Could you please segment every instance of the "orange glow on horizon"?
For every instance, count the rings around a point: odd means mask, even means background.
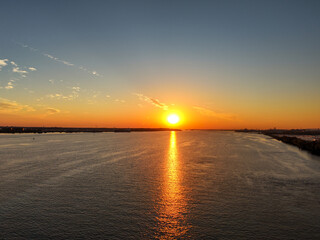
[[[244,128],[253,129],[260,129],[281,128],[285,129],[308,128],[319,128],[320,116],[320,112],[313,108],[309,105],[303,106],[299,109],[291,108],[287,108],[283,112],[283,106],[274,105],[272,106],[265,106],[263,110],[255,108],[251,109],[249,105],[232,106],[224,109],[224,106],[220,106],[221,111],[214,111],[216,107],[195,107],[189,102],[185,100],[179,102],[174,105],[168,106],[168,110],[157,108],[152,105],[133,106],[134,98],[131,103],[110,103],[108,106],[101,102],[89,105],[84,104],[80,106],[78,102],[74,101],[60,103],[53,106],[60,111],[52,112],[47,112],[40,107],[33,107],[33,109],[28,109],[22,108],[27,106],[19,102],[8,102],[8,106],[18,104],[16,108],[9,109],[5,111],[0,109],[0,126],[35,127],[100,127],[111,128],[115,127],[132,128],[156,128],[169,127],[183,129],[240,129]],[[171,114],[175,114],[179,117],[179,121],[173,124],[168,121],[168,118]],[[36,103],[28,103],[28,106],[35,106]],[[44,101],[43,104],[51,104]]]

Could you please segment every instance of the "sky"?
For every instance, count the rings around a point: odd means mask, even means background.
[[[169,113],[177,113],[182,118],[177,126],[184,129],[197,128],[227,129],[244,128],[320,128],[320,1],[305,1],[284,0],[252,1],[195,1],[157,1],[89,0],[85,1],[12,0],[0,2],[0,126],[111,127],[169,127],[165,120]]]

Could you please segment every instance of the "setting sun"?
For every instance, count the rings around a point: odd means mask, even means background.
[[[176,124],[180,121],[180,117],[176,114],[171,114],[167,117],[167,121],[171,124]]]

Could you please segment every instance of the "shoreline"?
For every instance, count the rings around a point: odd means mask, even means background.
[[[307,130],[303,129],[283,130],[272,129],[266,130],[252,130],[245,129],[241,130],[236,130],[236,132],[251,133],[263,134],[265,135],[273,138],[284,143],[292,145],[297,147],[302,150],[304,150],[310,153],[315,155],[320,156],[320,140],[307,140],[297,137],[298,136],[320,136],[320,131],[319,129]]]
[[[181,131],[181,129],[171,128],[73,128],[53,127],[0,127],[0,134],[21,134],[32,133],[36,134],[53,133],[84,133],[89,132],[93,133],[110,132],[121,133],[140,132],[144,132],[165,131]]]
[[[302,150],[308,151],[310,153],[320,156],[320,140],[314,141],[309,141],[305,140],[295,137],[284,136],[280,136],[269,134],[265,134],[263,135],[269,136],[275,139],[285,143],[288,144],[295,146]]]

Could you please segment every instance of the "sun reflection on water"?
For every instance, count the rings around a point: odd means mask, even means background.
[[[164,180],[160,205],[159,214],[159,229],[157,229],[159,234],[158,237],[160,239],[175,239],[180,238],[186,235],[188,228],[186,221],[186,200],[182,190],[181,181],[181,173],[179,163],[179,159],[178,152],[176,144],[176,133],[172,130],[170,137],[170,142],[167,160],[166,163],[164,175]]]

